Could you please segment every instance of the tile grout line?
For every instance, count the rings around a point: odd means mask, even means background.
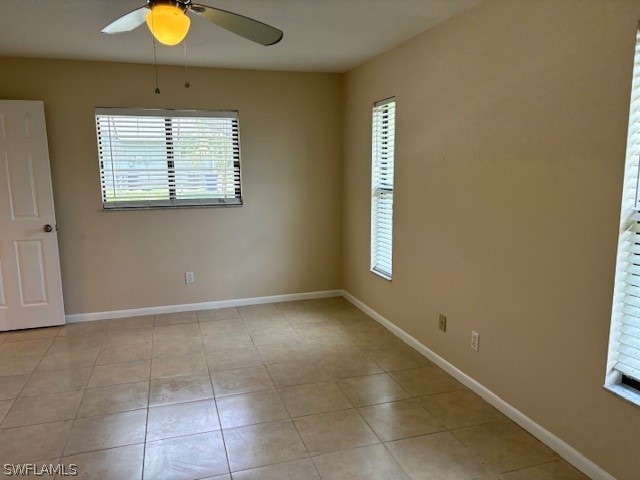
[[[151,380],[153,369],[154,350],[155,326],[156,317],[154,314],[152,323],[153,327],[151,343],[151,357],[149,361],[149,375],[147,395],[147,402],[145,424],[145,429],[143,447],[142,461],[140,477],[143,480],[144,478],[145,468],[147,449],[147,441],[149,420],[150,406],[150,400]]]
[[[70,428],[64,446],[60,455],[60,460],[61,460],[69,455],[65,455],[66,450],[78,418],[78,415],[86,394],[88,384],[93,374],[93,370],[97,361],[100,351],[102,344],[101,343],[93,363],[90,374],[84,389],[82,390],[82,394],[75,417],[74,417]],[[108,329],[108,323],[107,325],[107,329],[105,330],[102,342],[104,342],[104,338],[106,337],[106,332]]]
[[[209,381],[211,385],[213,399],[216,411],[217,419],[218,424],[220,428],[220,436],[224,450],[225,454],[227,469],[231,478],[232,476],[228,450],[221,418],[217,399],[216,390],[214,384],[211,370],[209,366],[209,362],[207,357],[207,353],[204,344],[204,342],[199,320],[198,321],[198,327],[200,331],[200,336],[202,344],[203,352],[207,366]],[[232,307],[237,310],[236,307]],[[197,319],[197,313],[196,316]]]

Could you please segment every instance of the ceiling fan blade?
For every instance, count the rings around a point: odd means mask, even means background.
[[[221,27],[247,39],[265,46],[276,44],[283,38],[283,31],[258,21],[244,16],[223,10],[203,5],[196,4],[192,4],[188,7],[192,12]]]
[[[144,23],[149,8],[145,5],[126,14],[117,19],[102,29],[100,32],[110,34],[127,32],[133,30]]]

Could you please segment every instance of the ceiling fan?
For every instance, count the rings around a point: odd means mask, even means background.
[[[204,5],[194,3],[190,0],[147,0],[147,4],[120,17],[102,29],[102,33],[113,34],[131,31],[146,22],[153,36],[161,43],[168,45],[178,45],[186,36],[190,26],[190,18],[185,14],[189,12],[207,20],[229,31],[259,44],[266,46],[278,43],[283,37],[283,32],[276,28],[256,20],[231,12]]]

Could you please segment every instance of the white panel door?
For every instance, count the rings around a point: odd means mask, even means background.
[[[64,324],[64,314],[56,229],[43,103],[38,101],[26,101],[0,100],[0,331]]]

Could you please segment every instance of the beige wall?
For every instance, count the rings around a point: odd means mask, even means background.
[[[154,95],[153,66],[63,61],[25,60],[0,58],[0,99],[42,99],[45,104],[57,218],[66,313],[73,314],[341,288],[341,79],[339,75],[199,69],[190,69],[191,90],[184,89],[183,68],[160,67],[161,95]],[[241,142],[244,207],[220,208],[101,212],[99,175],[93,113],[96,106],[150,107],[155,108],[239,109]],[[197,284],[187,287],[184,283],[184,271],[194,271]]]
[[[621,195],[635,34],[640,8],[638,0],[490,0],[348,73],[345,80],[343,248],[344,288],[621,480],[638,480],[640,468],[640,410],[603,390]],[[374,101],[395,95],[397,100],[396,188],[394,222],[394,275],[392,284],[369,272],[371,107]],[[470,350],[471,329],[480,332],[480,353]],[[448,333],[437,331],[438,312],[448,315]]]

